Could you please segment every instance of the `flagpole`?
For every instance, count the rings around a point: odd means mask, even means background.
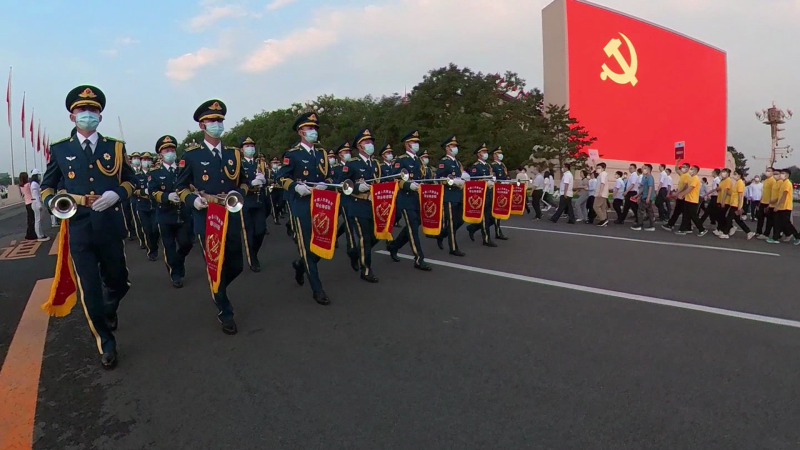
[[[123,142],[125,141],[124,136],[123,128],[122,125],[121,118],[122,117],[118,116],[118,120],[120,133],[120,137]]]
[[[10,136],[11,162],[11,186],[15,185],[15,172],[14,161],[13,138],[13,129],[11,125],[11,99],[10,95],[11,81],[12,71],[13,67],[10,67],[8,83],[7,92],[8,114],[9,132]]]
[[[23,132],[24,150],[25,171],[26,172],[28,172],[27,161],[27,139],[25,139],[24,134]],[[25,127],[25,125],[24,118],[23,117],[22,125],[23,131]],[[23,116],[24,114],[24,101],[23,103]],[[24,91],[24,95],[25,97],[25,93]]]

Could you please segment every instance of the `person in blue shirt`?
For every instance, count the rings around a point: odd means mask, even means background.
[[[654,222],[654,215],[653,204],[656,196],[654,178],[652,174],[652,164],[644,164],[642,168],[642,174],[639,179],[639,185],[636,200],[638,204],[638,208],[636,218],[636,222],[630,229],[638,231],[643,229],[643,226],[647,225],[644,230],[649,231],[655,231]]]

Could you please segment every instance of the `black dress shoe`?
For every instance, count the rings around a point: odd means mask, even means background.
[[[146,246],[144,245],[140,245],[140,249],[145,250],[146,250]]]
[[[361,279],[370,283],[378,283],[379,281],[379,279],[373,275],[372,274],[368,275],[363,275],[362,273],[361,278]]]
[[[286,224],[286,228],[287,234],[289,237],[294,237],[293,234],[292,227],[291,229],[290,223],[287,222]]]
[[[465,253],[464,253],[459,250],[454,250],[456,251],[450,251],[449,253],[454,256],[458,256],[461,257],[465,256]]]
[[[496,239],[498,240],[502,240],[504,241],[509,239],[505,236],[501,234],[500,235],[496,235]]]
[[[135,241],[136,239],[135,237],[131,236],[129,238],[128,236],[128,241]]]
[[[357,272],[360,271],[360,266],[358,257],[350,257],[351,268],[355,271]]]
[[[473,230],[468,229],[468,233],[470,240],[474,242],[475,240],[475,236],[474,238],[475,231]]]
[[[230,320],[222,323],[222,330],[224,334],[230,335],[234,335],[238,333],[238,329],[234,320],[232,319]]]
[[[259,262],[255,262],[251,265],[250,266],[250,270],[253,272],[257,273],[261,271],[260,263]]]
[[[298,285],[303,286],[304,284],[304,269],[301,262],[297,261],[293,261],[292,264],[293,269],[294,267],[295,273],[295,279]]]
[[[109,330],[113,332],[117,330],[118,326],[118,317],[116,313],[110,313],[106,315],[106,319]]]
[[[172,282],[173,287],[177,289],[180,289],[184,287],[183,281],[181,280],[176,280]]]
[[[313,297],[316,302],[321,305],[330,305],[330,300],[324,290],[322,291],[313,293]]]
[[[402,258],[399,258],[397,249],[392,248],[390,245],[387,245],[387,250],[389,251],[391,259],[395,262],[400,262]]]
[[[116,350],[112,350],[101,355],[101,364],[104,370],[113,370],[117,365],[117,354]]]
[[[157,261],[157,254],[150,254],[152,255],[148,255],[148,257],[149,261],[153,262]]]
[[[442,250],[444,249],[443,244],[443,238],[439,237],[437,237],[437,245],[441,251]]]
[[[492,241],[487,241],[482,243],[484,244],[482,245],[489,247],[495,248],[498,247],[497,244]]]
[[[417,269],[424,271],[430,271],[432,270],[432,266],[431,266],[423,260],[422,262],[414,264],[414,268]]]

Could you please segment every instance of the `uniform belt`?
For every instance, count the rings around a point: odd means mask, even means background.
[[[101,196],[99,195],[85,195],[73,194],[67,193],[75,202],[79,206],[91,207],[93,203],[97,201]]]
[[[214,203],[220,205],[225,206],[225,202],[224,198],[221,198],[214,195],[204,194],[199,194],[209,203]]]
[[[352,193],[351,196],[352,197],[364,200],[371,200],[370,198],[370,194],[368,193]]]

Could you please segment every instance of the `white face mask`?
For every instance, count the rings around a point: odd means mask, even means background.
[[[272,170],[277,170],[279,169],[279,165],[277,164],[272,164]]]
[[[332,157],[329,157],[328,160],[329,164],[332,165],[336,163],[336,158]]]
[[[390,153],[388,155],[387,153],[384,157],[387,162],[391,162],[394,158],[394,155]]]

